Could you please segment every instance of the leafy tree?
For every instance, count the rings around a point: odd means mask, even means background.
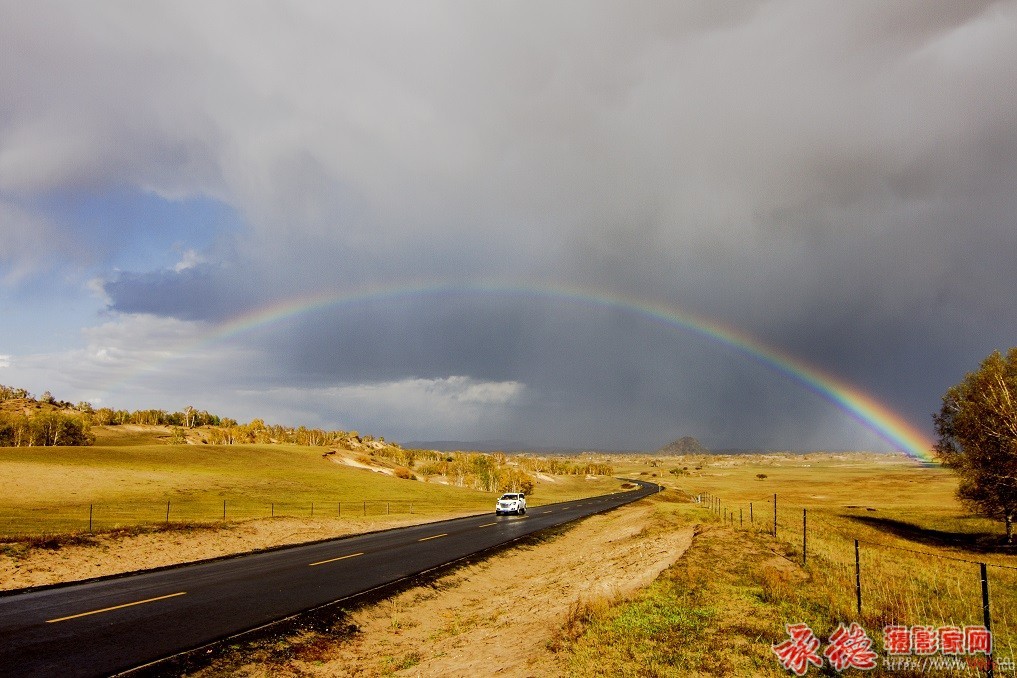
[[[977,371],[967,374],[961,382],[946,391],[941,411],[933,417],[938,438],[935,448],[937,455],[958,473],[960,480],[958,496],[966,505],[985,516],[1003,520],[1006,526],[1007,542],[1013,542],[1013,521],[1017,515],[1017,346],[1003,356],[997,351],[987,357]]]

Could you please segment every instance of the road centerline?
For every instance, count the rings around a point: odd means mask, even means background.
[[[444,533],[436,535],[435,535],[418,539],[419,542],[435,539],[443,537],[448,536],[448,533]]]
[[[111,675],[125,666],[142,666],[248,629],[254,616],[279,619],[370,590],[380,590],[402,577],[444,565],[493,545],[506,545],[523,536],[575,519],[573,503],[554,506],[536,506],[526,515],[492,521],[490,515],[464,517],[449,522],[450,533],[433,533],[417,538],[423,526],[352,536],[346,544],[310,544],[214,562],[189,564],[157,573],[143,573],[99,583],[75,584],[53,592],[41,610],[33,591],[0,598],[0,675]],[[319,564],[358,557],[361,564],[324,570],[310,567],[309,555]],[[634,500],[619,496],[596,501],[584,515]],[[449,536],[457,537],[440,548],[413,547],[411,540],[422,542]],[[470,535],[469,530],[497,526],[512,528],[484,538]],[[38,652],[37,648],[49,641],[61,652]],[[72,626],[55,623],[95,615]],[[559,515],[547,520],[536,520],[542,511]],[[189,603],[164,599],[188,594]],[[338,579],[330,572],[349,572]],[[390,567],[394,558],[401,558],[397,567]],[[50,614],[65,615],[45,622]],[[163,606],[145,606],[163,600]],[[194,590],[200,580],[202,591]]]
[[[175,593],[123,604],[76,614],[48,620],[46,623],[55,623],[98,614],[117,610],[138,605],[145,604],[185,595],[186,592]]]
[[[364,555],[364,552],[359,552],[325,560],[310,563],[309,565],[311,567],[346,559]]]

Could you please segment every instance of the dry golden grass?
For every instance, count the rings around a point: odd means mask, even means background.
[[[125,444],[131,440],[146,440],[157,433],[150,427],[135,427],[137,432],[114,427],[119,438],[103,439],[108,444],[85,447],[40,447],[0,448],[0,477],[4,478],[4,492],[0,497],[0,537],[27,537],[86,531],[105,531],[138,525],[220,522],[286,516],[306,518],[383,518],[399,515],[427,515],[435,517],[471,511],[489,511],[498,493],[415,480],[412,468],[392,469],[364,454],[365,464],[380,472],[335,463],[335,457],[324,454],[322,448],[284,444],[256,445]],[[532,506],[619,490],[619,481],[608,477],[558,476],[539,482],[529,498]]]
[[[629,460],[627,472],[660,472],[664,483],[694,496],[708,494],[720,501],[716,511],[707,503],[692,506],[656,500],[659,512],[676,525],[699,524],[702,531],[685,557],[636,599],[605,608],[576,610],[575,620],[563,626],[558,649],[572,675],[692,676],[697,675],[786,675],[769,649],[786,638],[785,624],[805,622],[825,641],[838,624],[858,621],[869,633],[881,654],[883,627],[888,624],[962,625],[983,623],[978,562],[987,562],[996,658],[1017,659],[1017,559],[1003,542],[1002,524],[969,515],[954,498],[956,480],[947,469],[920,465],[899,456],[835,454]],[[857,613],[854,540],[859,538],[863,612]],[[902,670],[878,669],[865,675],[909,676]],[[807,509],[807,558],[803,561],[803,509]],[[773,494],[777,494],[777,538],[773,539]],[[674,475],[666,472],[671,468],[687,471]]]

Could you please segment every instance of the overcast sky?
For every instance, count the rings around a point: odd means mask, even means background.
[[[115,407],[202,408],[239,419],[355,429],[397,440],[506,440],[538,445],[649,449],[689,434],[713,448],[891,449],[875,431],[810,390],[715,340],[656,322],[627,308],[588,304],[554,294],[490,292],[490,287],[581,290],[593,297],[623,297],[702,317],[822,369],[877,399],[931,437],[931,416],[943,392],[993,350],[1017,345],[1017,2],[919,0],[719,2],[101,2],[2,2],[0,15],[0,383]],[[237,317],[317,294],[355,299],[230,332]],[[435,286],[454,290],[361,298],[366,290]]]

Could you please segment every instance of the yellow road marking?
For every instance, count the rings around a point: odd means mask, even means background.
[[[419,539],[418,541],[424,541],[438,538],[446,536],[448,536],[448,533],[443,533],[441,534],[435,535]]]
[[[54,623],[78,618],[107,612],[129,607],[185,595],[187,592],[180,592],[138,601],[100,609],[63,617],[49,620],[46,623]]]
[[[345,559],[360,556],[365,554],[361,551],[360,553],[356,553],[342,556],[326,560],[310,563],[309,566],[315,566],[333,562]]]
[[[483,524],[478,526],[478,528],[480,528],[497,525],[497,523],[486,523],[488,524]]]

